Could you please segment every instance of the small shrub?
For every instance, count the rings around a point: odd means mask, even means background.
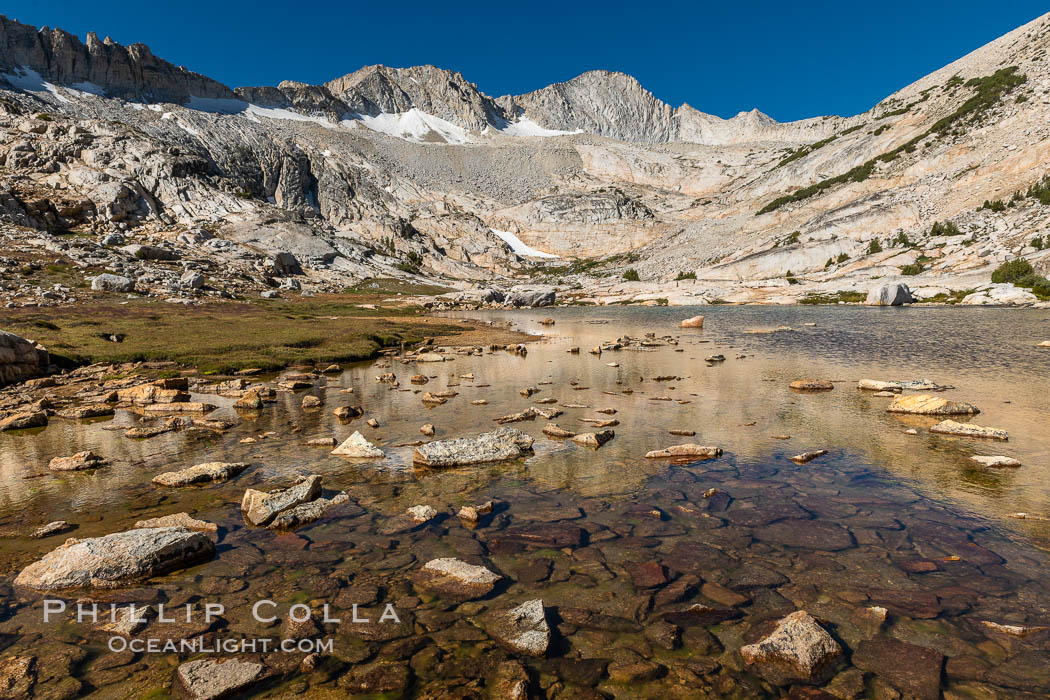
[[[824,267],[824,269],[828,269],[834,265],[834,258],[829,258],[826,263]]]
[[[912,276],[921,274],[924,270],[923,266],[918,263],[914,263],[901,267],[901,274],[907,276]]]
[[[910,247],[912,244],[907,234],[901,231],[894,240],[894,244],[898,245],[902,247]]]
[[[784,240],[784,244],[787,245],[795,244],[799,243],[800,231],[794,231]]]
[[[1037,250],[1043,250],[1044,246],[1044,240],[1042,236],[1036,236],[1031,240],[1030,245]]]
[[[1002,200],[998,200],[992,201],[986,200],[982,206],[978,209],[987,209],[994,212],[1001,212],[1005,210],[1006,206]]]
[[[936,222],[932,225],[930,232],[930,236],[958,236],[963,234],[954,223],[949,221],[944,223]]]
[[[627,281],[631,281],[635,282],[640,281],[639,275],[636,269],[630,268],[623,273],[623,279]]]
[[[679,272],[675,279],[676,281],[691,280],[696,280],[696,272]]]
[[[843,252],[837,257],[836,262],[839,264],[845,263],[850,259],[847,253]]]
[[[868,255],[879,253],[883,251],[882,245],[880,243],[878,239],[872,239],[868,246],[867,251]]]
[[[992,283],[1013,283],[1024,278],[1029,275],[1034,275],[1034,270],[1029,262],[1021,259],[1005,262],[994,271],[991,276]]]

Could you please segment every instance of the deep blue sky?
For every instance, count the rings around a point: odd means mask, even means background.
[[[427,63],[459,71],[490,95],[527,92],[592,69],[618,70],[631,74],[658,97],[676,106],[686,101],[698,109],[725,117],[756,107],[782,121],[826,114],[851,115],[865,110],[886,95],[1045,12],[1046,0],[983,1],[883,0],[878,3],[832,0],[803,3],[763,0],[704,2],[659,2],[505,0],[493,2],[346,0],[336,3],[259,0],[164,1],[6,0],[0,12],[25,23],[63,28],[83,38],[90,29],[124,44],[143,41],[159,56],[230,85],[271,85],[288,78],[317,84],[375,62],[398,67]]]

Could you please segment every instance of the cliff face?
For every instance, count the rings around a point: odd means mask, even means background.
[[[0,72],[11,73],[26,69],[35,72],[45,81],[74,87],[79,85],[91,92],[101,89],[107,96],[133,100],[184,103],[192,96],[207,98],[236,98],[235,94],[221,83],[155,57],[147,46],[139,43],[124,47],[107,38],[101,41],[93,32],[88,34],[86,43],[81,42],[77,37],[60,29],[37,28],[14,21],[0,15]]]

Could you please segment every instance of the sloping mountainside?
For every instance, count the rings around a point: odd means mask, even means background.
[[[340,290],[370,278],[399,278],[461,290],[456,299],[490,298],[483,288],[531,283],[556,286],[562,299],[699,303],[718,300],[791,303],[803,298],[850,299],[877,284],[905,280],[920,298],[1037,303],[1050,289],[982,288],[1001,262],[1022,256],[1045,275],[1050,250],[1050,97],[1050,20],[1045,15],[886,98],[864,114],[779,123],[755,109],[727,119],[663,103],[627,74],[597,71],[523,95],[490,98],[460,74],[425,65],[402,69],[371,65],[318,86],[286,80],[275,87],[230,87],[156,57],[142,44],[124,47],[90,33],[84,42],[62,30],[38,29],[0,16],[0,231],[5,237],[6,270],[59,257],[82,277],[111,272],[136,278],[136,288],[185,301],[279,287],[310,292]],[[59,303],[79,295],[74,284],[53,290],[14,275],[2,282],[8,303]]]

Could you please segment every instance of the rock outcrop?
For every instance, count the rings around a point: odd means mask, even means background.
[[[895,284],[883,285],[872,288],[868,294],[865,303],[869,305],[882,306],[898,306],[914,302],[910,289],[906,284],[900,283]]]

